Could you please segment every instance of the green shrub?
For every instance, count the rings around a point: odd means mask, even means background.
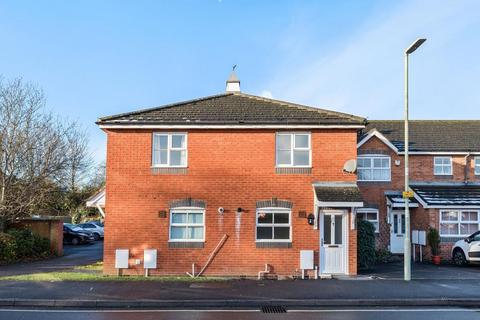
[[[10,263],[15,261],[16,260],[15,251],[15,239],[12,235],[5,233],[0,233],[0,264]]]
[[[390,262],[392,257],[392,253],[390,251],[383,249],[377,249],[375,253],[376,259],[376,263],[379,264],[384,263],[388,263]]]
[[[49,240],[32,233],[30,230],[9,229],[6,233],[0,233],[0,263],[9,263],[21,261],[37,260],[40,259],[45,258],[51,255],[50,244]]]
[[[427,237],[428,245],[430,246],[432,255],[435,256],[439,255],[440,237],[438,230],[434,228],[430,228],[428,232]]]
[[[376,259],[375,248],[375,228],[373,224],[368,221],[361,220],[357,224],[357,253],[358,269],[368,269],[372,267],[375,263]]]

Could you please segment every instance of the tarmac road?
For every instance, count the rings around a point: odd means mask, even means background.
[[[171,319],[180,320],[200,319],[204,320],[223,319],[235,320],[240,319],[297,319],[308,320],[312,319],[333,320],[345,320],[349,319],[362,320],[381,320],[385,319],[394,320],[428,320],[432,319],[439,320],[453,319],[458,320],[471,320],[480,319],[479,309],[436,308],[400,309],[391,308],[387,309],[334,309],[312,310],[290,310],[286,313],[278,314],[267,314],[257,310],[133,310],[61,310],[29,309],[25,310],[19,309],[0,309],[0,319],[11,320],[92,320],[100,319],[105,320],[135,320],[139,319],[146,320],[167,320]]]

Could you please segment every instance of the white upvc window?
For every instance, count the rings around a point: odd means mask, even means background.
[[[202,208],[178,208],[170,210],[170,221],[169,242],[204,242],[205,238],[205,210]]]
[[[364,208],[360,209],[357,209],[357,213],[356,214],[357,220],[365,220],[370,222],[374,225],[376,234],[377,233],[379,233],[379,212],[377,209],[371,208]]]
[[[480,175],[480,156],[476,156],[478,157],[475,157],[474,164],[474,174],[476,175]]]
[[[477,210],[465,209],[467,210],[440,210],[440,236],[448,236],[459,237],[467,236],[479,230],[480,230],[480,212]]]
[[[256,242],[291,242],[292,233],[291,222],[291,210],[284,208],[260,208],[256,210]]]
[[[298,167],[311,168],[311,134],[306,132],[298,133],[276,133],[276,167]]]
[[[439,157],[434,157],[434,175],[452,175],[452,157],[444,156],[437,156]]]
[[[379,155],[362,155],[358,157],[357,164],[357,172],[359,181],[391,181],[391,160],[389,156]]]
[[[187,133],[174,133],[153,133],[152,154],[152,167],[187,167]]]

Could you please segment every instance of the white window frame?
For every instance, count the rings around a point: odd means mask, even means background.
[[[187,132],[154,132],[152,136],[152,168],[188,168],[188,136]],[[154,164],[154,154],[155,150],[154,149],[155,145],[154,144],[155,136],[167,136],[167,164]],[[185,165],[170,165],[170,155],[171,151],[185,151]],[[176,148],[172,147],[172,135],[183,135],[185,140],[185,144],[184,148]]]
[[[206,222],[205,224],[206,218],[205,209],[198,207],[181,207],[175,208],[170,210],[169,227],[169,242],[205,242],[206,228]],[[202,239],[172,239],[172,227],[186,227],[184,228],[193,227],[203,227],[203,235]],[[188,223],[188,213],[202,213],[203,216],[202,223]],[[187,213],[187,223],[173,223],[173,213]]]
[[[311,132],[277,132],[275,136],[275,164],[277,168],[287,168],[291,167],[296,168],[312,168],[312,149]],[[278,164],[278,151],[279,151],[277,143],[277,138],[282,135],[290,135],[291,139],[290,154],[290,164]],[[294,165],[294,150],[301,151],[309,151],[309,165]],[[295,148],[295,135],[308,135],[308,148]]]
[[[476,175],[480,175],[480,156],[476,156],[474,159],[474,174]]]
[[[449,176],[453,175],[453,158],[450,156],[435,156],[433,162],[433,171],[434,175],[439,176]],[[436,159],[449,159],[450,161],[450,165],[438,164],[435,163]],[[436,174],[435,169],[438,166],[442,167],[442,172],[443,173],[437,173]],[[450,173],[444,173],[444,168],[446,167],[450,167]]]
[[[291,209],[286,208],[272,207],[268,207],[266,208],[257,208],[255,216],[255,240],[257,243],[262,242],[283,242],[288,243],[292,242],[292,218]],[[272,233],[272,237],[274,237],[274,227],[289,227],[289,239],[257,239],[257,227],[272,227],[273,229]],[[258,221],[258,214],[261,212],[270,213],[274,214],[275,213],[289,213],[289,224],[283,223],[277,224],[272,221],[272,223],[266,223],[268,224],[263,223],[259,224]]]
[[[439,211],[439,230],[440,236],[445,237],[465,237],[470,235],[472,233],[466,234],[461,234],[460,231],[460,226],[462,223],[467,224],[472,224],[477,223],[478,227],[477,231],[480,231],[480,210],[470,209],[444,209]],[[442,234],[441,229],[441,225],[442,223],[449,224],[457,224],[457,233],[455,234]],[[462,219],[462,212],[477,212],[477,221],[470,220],[464,221]],[[443,220],[442,217],[442,213],[446,212],[450,212],[453,211],[457,212],[457,220],[453,221],[449,220]]]
[[[361,209],[357,209],[356,215],[358,220],[359,214],[365,214],[363,218],[360,220],[363,220],[371,222],[375,227],[375,233],[379,233],[380,231],[380,225],[379,214],[379,210],[374,208],[363,208]],[[376,218],[375,220],[367,219],[366,217],[368,213],[374,213],[376,214]]]
[[[359,154],[358,159],[370,159],[370,167],[368,168],[359,168],[357,164],[357,179],[358,181],[367,182],[391,182],[391,157],[386,155],[384,155],[364,154],[366,155],[360,155]],[[386,169],[390,170],[389,171],[389,178],[384,180],[375,179],[363,180],[365,179],[360,179],[360,175],[358,173],[359,170],[370,170],[371,172],[371,176],[373,179],[373,171],[376,170],[384,170]],[[388,159],[388,168],[374,168],[373,165],[374,159]]]

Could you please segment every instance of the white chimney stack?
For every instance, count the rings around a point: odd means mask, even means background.
[[[226,82],[226,92],[240,92],[240,81],[237,76],[235,72],[236,64],[233,68],[231,73],[227,81]]]

